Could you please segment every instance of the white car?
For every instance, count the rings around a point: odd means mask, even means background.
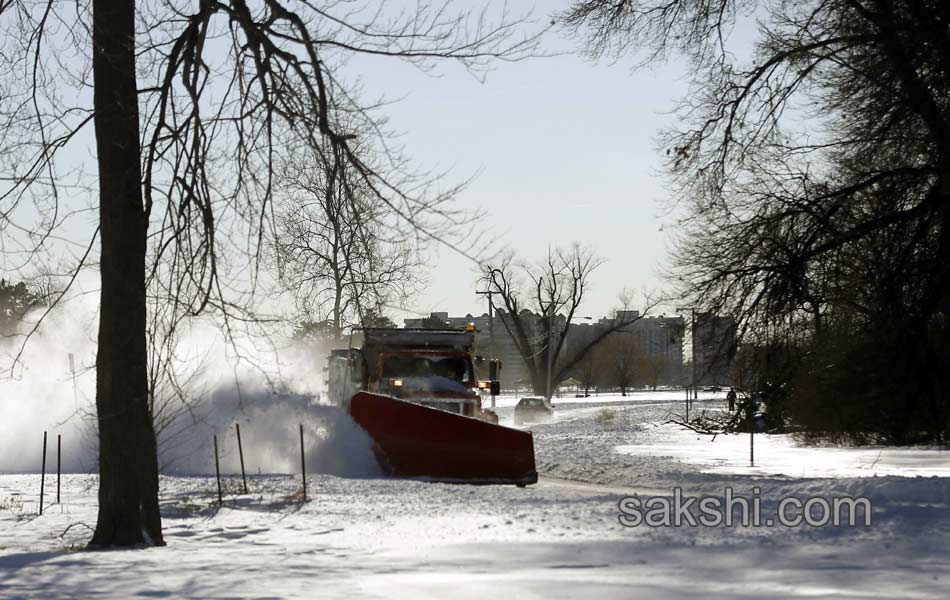
[[[549,421],[554,415],[554,408],[544,397],[525,397],[519,401],[514,410],[514,424],[518,425],[529,422],[536,423]]]

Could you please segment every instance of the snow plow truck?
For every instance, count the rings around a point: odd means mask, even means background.
[[[330,401],[344,408],[373,440],[375,455],[383,471],[390,476],[456,483],[529,485],[537,482],[532,433],[499,425],[496,413],[482,408],[480,389],[498,395],[497,361],[472,356],[475,339],[474,327],[464,329],[362,329],[363,343],[361,348],[334,350],[329,358],[327,383]],[[479,381],[476,376],[475,362],[489,362],[491,379]]]

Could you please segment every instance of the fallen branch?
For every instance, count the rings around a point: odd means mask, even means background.
[[[727,419],[719,419],[708,416],[705,411],[698,417],[688,421],[675,418],[671,418],[665,421],[665,423],[675,424],[704,435],[712,435],[714,441],[716,436],[722,433],[735,433],[740,431],[740,426],[743,421],[744,410],[740,409],[734,413]]]

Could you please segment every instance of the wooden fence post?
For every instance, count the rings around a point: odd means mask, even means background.
[[[755,419],[753,411],[754,409],[750,407],[749,414],[749,420],[750,440],[749,438],[750,446],[750,467],[755,467],[754,458],[754,441]]]
[[[219,505],[223,504],[219,464],[217,438],[214,434],[214,447],[215,463]]]
[[[42,461],[41,470],[41,486],[40,495],[39,514],[43,515],[45,479],[45,473],[47,449],[47,432],[44,430],[43,439]]]
[[[307,497],[306,471],[305,464],[304,443],[303,428],[302,424],[299,425],[300,441],[301,463],[302,478],[303,486],[303,500],[306,501]]]
[[[246,494],[248,494],[248,488],[246,478],[245,467],[244,462],[242,445],[240,428],[239,423],[235,423],[239,453],[240,464],[243,484],[244,492]]]
[[[56,501],[58,505],[60,502],[60,494],[61,464],[61,434],[57,434],[57,476]]]

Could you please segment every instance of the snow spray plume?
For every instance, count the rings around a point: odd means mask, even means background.
[[[0,369],[4,373],[0,383],[0,472],[38,472],[41,467],[43,430],[52,436],[63,435],[63,469],[67,472],[94,472],[97,466],[95,434],[95,354],[98,317],[98,294],[89,292],[99,284],[91,274],[86,273],[74,284],[78,292],[68,301],[68,308],[59,308],[51,312],[26,345],[19,362],[11,372],[13,362],[23,343],[23,337],[11,337],[0,340]],[[40,318],[41,311],[33,311],[26,319],[28,323]]]
[[[304,424],[307,471],[349,477],[373,477],[381,475],[371,448],[372,442],[366,433],[345,413],[337,407],[315,404],[313,396],[290,393],[277,393],[267,389],[242,389],[239,395],[236,387],[221,386],[200,406],[204,412],[196,421],[185,415],[169,429],[168,442],[162,445],[160,460],[165,474],[212,474],[214,470],[212,436],[217,434],[223,472],[239,473],[238,451],[234,423],[240,423],[245,464],[248,473],[298,473],[300,468],[298,424]]]
[[[298,472],[299,468],[298,424],[304,424],[308,471],[355,477],[371,477],[379,474],[368,437],[341,409],[318,404],[322,395],[323,361],[314,352],[287,345],[279,351],[251,337],[227,341],[211,318],[192,320],[176,340],[170,364],[175,385],[163,380],[154,387],[160,465],[164,474],[213,474],[212,435],[218,435],[223,470],[238,471],[235,423],[240,423],[248,473]],[[0,380],[0,472],[37,472],[40,468],[42,431],[63,435],[63,471],[91,473],[97,471],[97,447],[95,431],[95,370],[98,294],[83,290],[95,290],[97,274],[91,273],[79,280],[79,292],[51,312],[28,343],[14,377]],[[0,364],[9,367],[22,342],[21,337],[0,342]]]

